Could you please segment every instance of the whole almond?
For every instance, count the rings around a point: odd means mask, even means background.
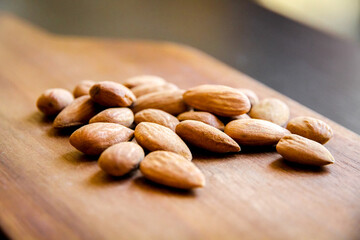
[[[249,114],[251,118],[267,120],[281,126],[285,125],[285,123],[289,120],[290,112],[288,106],[282,101],[278,99],[274,98],[266,98],[268,99],[264,99],[257,104],[253,106]]]
[[[89,92],[91,97],[93,101],[102,105],[112,107],[110,106],[119,107],[126,107],[131,105],[136,99],[135,95],[131,92],[131,90],[121,84],[115,82],[107,81],[103,81],[105,82],[100,82],[93,85],[90,90]]]
[[[182,97],[183,91],[181,90],[174,90],[170,91],[161,91],[147,94],[139,97],[135,103],[132,108],[133,112],[136,113],[142,110],[149,108],[159,109],[169,113],[173,115],[177,115],[188,110],[187,106],[184,102]]]
[[[91,87],[95,84],[95,82],[90,80],[86,80],[82,81],[74,88],[73,93],[74,97],[77,98],[81,96],[88,95],[89,95],[89,91]]]
[[[107,122],[120,124],[126,127],[130,127],[132,124],[134,120],[134,115],[132,111],[128,108],[111,108],[104,110],[96,115],[92,118],[90,119],[89,123],[102,122]]]
[[[161,125],[154,123],[146,122],[142,122],[136,126],[135,131],[135,137],[138,144],[150,151],[162,150],[174,152],[179,154],[186,158],[186,159],[191,161],[192,155],[188,147],[178,135],[170,129]]]
[[[145,109],[135,114],[135,123],[138,124],[142,122],[151,122],[156,123],[169,128],[174,131],[176,126],[179,122],[177,118],[170,114],[164,111],[157,109]]]
[[[252,106],[253,106],[259,102],[258,96],[257,96],[255,92],[249,89],[243,88],[238,88],[238,90],[239,90],[246,95],[249,99]]]
[[[226,134],[220,130],[216,128],[202,122],[193,120],[186,120],[179,123],[176,128],[176,132],[182,139],[191,144],[200,148],[202,148],[212,152],[222,153],[233,152],[239,152],[240,148],[238,144],[230,137]]]
[[[52,88],[54,89],[49,89],[47,90],[43,93],[41,95],[38,99],[36,104],[38,109],[46,115],[55,115],[57,114],[67,106],[74,100],[74,98],[70,92],[64,89],[58,88]]]
[[[200,110],[213,113],[217,115],[227,117],[234,116],[246,113],[250,110],[251,105],[249,100],[247,96],[238,90],[233,88],[221,85],[201,85],[196,87],[195,87],[188,90],[183,94],[183,98],[186,104]]]
[[[224,124],[214,115],[208,112],[196,111],[188,111],[190,112],[185,112],[181,114],[177,117],[179,121],[190,120],[194,120],[202,122],[219,129],[222,130],[224,129]]]
[[[289,161],[304,164],[319,166],[321,166],[334,163],[334,159],[330,152],[322,145],[317,142],[300,136],[295,134],[291,134],[283,137],[279,142],[276,147],[277,152],[285,159]]]
[[[179,88],[175,85],[171,83],[166,83],[160,82],[158,83],[154,83],[142,84],[132,88],[131,89],[131,90],[137,98],[138,97],[145,95],[149,93],[161,91],[176,90]]]
[[[128,141],[133,137],[134,131],[130,129],[119,124],[111,123],[93,123],[84,126],[76,130],[70,137],[70,144],[80,151],[86,154],[91,155],[97,155],[102,153],[106,149],[111,146],[120,142],[124,142]]]
[[[138,167],[139,163],[143,160],[144,156],[144,152],[142,148],[138,144],[130,142],[122,142],[117,144],[113,145],[105,150],[100,156],[98,162],[99,167],[104,171],[110,175],[115,176],[122,176],[130,172]]]
[[[322,144],[324,144],[330,140],[333,135],[333,132],[330,126],[321,120],[310,117],[309,117],[302,116],[291,119],[288,123],[286,128],[291,132],[291,133],[299,135],[304,137],[318,142]]]
[[[230,118],[233,120],[246,119],[250,119],[250,116],[247,114],[241,114],[243,115],[238,115]]]
[[[241,145],[255,146],[270,145],[275,145],[280,139],[286,135],[291,134],[288,130],[280,126],[275,124],[268,121],[256,119],[241,119],[232,121],[226,125],[224,132],[232,138]]]
[[[137,76],[129,78],[122,82],[123,85],[131,89],[137,86],[145,84],[150,84],[165,83],[166,81],[162,78],[158,76],[150,75],[139,75],[141,76]]]
[[[149,153],[140,164],[140,170],[143,175],[148,179],[157,183],[172,187],[184,189],[190,189],[205,186],[205,178],[201,171],[196,167],[196,165],[186,159],[182,156],[178,154],[172,152],[166,151],[154,151],[156,152]]]
[[[88,95],[77,98],[59,113],[55,119],[53,123],[53,127],[58,128],[62,128],[82,125],[87,124],[90,119],[98,113],[100,109],[98,105],[93,102]]]

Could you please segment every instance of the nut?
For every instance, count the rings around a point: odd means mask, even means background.
[[[330,152],[322,145],[319,143],[314,141],[295,134],[291,134],[283,137],[279,142],[276,147],[277,152],[285,159],[289,161],[304,164],[310,165],[321,166],[334,163],[334,159]]]
[[[239,90],[246,95],[249,99],[252,106],[253,106],[259,102],[258,96],[257,96],[255,92],[249,89],[243,88],[238,88],[238,90]]]
[[[96,115],[92,118],[90,119],[89,123],[102,122],[107,122],[120,124],[126,127],[130,127],[132,124],[134,120],[134,115],[132,111],[128,108],[111,108],[104,110]]]
[[[186,159],[182,156],[178,154],[172,152],[164,151],[156,151],[147,155],[144,159],[140,164],[140,170],[143,175],[148,179],[157,183],[172,187],[184,189],[190,189],[205,186],[205,178],[201,171],[196,167],[196,165]]]
[[[145,95],[149,93],[161,91],[176,90],[179,88],[175,85],[171,83],[165,83],[161,82],[159,83],[152,83],[142,84],[132,88],[131,89],[131,90],[137,98],[138,97]]]
[[[216,128],[202,122],[193,120],[186,120],[179,123],[176,128],[176,133],[184,140],[189,143],[193,145],[207,150],[213,152],[221,153],[234,152],[239,152],[240,148],[238,144],[231,138],[226,134],[220,130]]]
[[[149,75],[139,75],[141,76],[136,76],[128,79],[122,82],[122,84],[130,89],[143,84],[152,84],[165,83],[166,81],[162,78],[157,76]]]
[[[290,112],[288,106],[282,101],[278,99],[274,98],[266,98],[268,99],[264,99],[257,104],[253,106],[249,114],[250,118],[261,119],[266,120],[272,122],[281,126],[285,125],[288,120],[289,120]]]
[[[208,112],[194,111],[188,111],[190,112],[185,112],[181,114],[177,117],[179,121],[190,120],[194,120],[202,122],[219,129],[222,130],[224,129],[224,124],[214,115]]]
[[[96,155],[100,154],[107,148],[111,146],[120,142],[125,142],[130,140],[133,136],[134,131],[130,129],[119,124],[111,123],[93,123],[84,126],[76,130],[70,137],[70,144],[80,151],[86,154],[91,155]]]
[[[74,97],[77,98],[81,96],[88,95],[89,95],[90,88],[95,84],[95,82],[90,80],[85,80],[83,81],[82,81],[74,88],[73,93]]]
[[[233,88],[221,85],[202,85],[195,87],[188,90],[183,94],[183,98],[186,104],[200,110],[213,113],[220,116],[230,117],[246,113],[250,110],[251,105],[249,100],[247,96],[238,90]]]
[[[288,123],[287,128],[291,133],[299,135],[304,137],[318,142],[322,144],[324,144],[330,140],[333,135],[333,132],[330,126],[321,120],[310,117],[300,116],[302,117],[298,117],[291,119]]]
[[[93,85],[90,90],[90,95],[93,101],[102,105],[112,107],[112,106],[119,107],[126,107],[131,105],[136,99],[135,95],[131,92],[131,90],[121,84],[115,82],[107,81],[103,81],[105,82],[100,82]]]
[[[140,163],[144,157],[144,152],[142,148],[138,144],[130,142],[123,142],[113,145],[105,150],[100,156],[98,162],[99,167],[104,171],[110,175],[117,176],[122,176],[128,173],[137,168]]]
[[[142,122],[151,122],[156,123],[169,128],[174,131],[176,126],[179,122],[177,118],[170,114],[164,111],[157,109],[145,109],[135,114],[135,123],[138,124]]]
[[[52,88],[54,89],[49,89],[47,90],[43,93],[41,95],[38,99],[36,104],[38,109],[46,115],[55,115],[57,114],[72,102],[74,99],[71,93],[68,91],[64,89],[58,88]]]
[[[192,155],[188,147],[178,135],[174,132],[168,128],[158,124],[154,123],[146,122],[142,122],[136,126],[135,131],[135,137],[138,144],[150,151],[162,150],[174,152],[179,154],[186,158],[187,160],[191,161]]]

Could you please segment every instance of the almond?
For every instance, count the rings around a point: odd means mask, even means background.
[[[171,91],[161,91],[147,94],[139,97],[135,103],[132,108],[135,113],[148,108],[160,109],[173,115],[177,115],[188,110],[188,108],[184,102],[182,97],[183,91],[181,90],[173,90]]]
[[[330,126],[321,120],[310,117],[301,116],[291,119],[288,123],[287,128],[291,133],[299,135],[304,137],[318,142],[322,144],[324,144],[330,140],[333,135],[333,132]]]
[[[149,93],[161,91],[176,90],[179,88],[175,85],[171,83],[165,83],[159,82],[161,83],[156,83],[142,84],[132,88],[131,90],[137,98],[138,97],[145,95]]]
[[[291,134],[288,130],[268,121],[256,119],[241,119],[239,120],[234,120],[227,124],[224,131],[232,138],[241,145],[257,146],[266,145],[275,145],[280,139],[286,135]]]
[[[102,122],[107,122],[120,124],[126,127],[130,127],[132,124],[134,120],[134,115],[132,111],[128,108],[111,108],[104,110],[96,115],[92,118],[90,119],[89,123]]]
[[[158,124],[154,123],[146,122],[142,122],[136,126],[135,131],[135,137],[138,144],[150,151],[162,150],[174,152],[179,154],[185,157],[186,159],[191,161],[192,155],[188,147],[178,135],[174,132],[168,128]]]
[[[130,172],[138,167],[139,163],[143,160],[144,156],[144,152],[142,148],[138,144],[130,142],[122,142],[117,144],[113,145],[105,150],[100,156],[98,162],[99,167],[104,171],[110,175],[117,176],[122,176]]]
[[[130,140],[133,136],[134,131],[130,129],[119,124],[111,123],[93,123],[84,126],[76,130],[70,137],[70,144],[80,151],[86,154],[91,155],[96,155],[101,154],[104,150],[113,145],[120,142],[125,142]]]
[[[317,142],[303,137],[295,134],[291,134],[283,137],[279,142],[276,147],[277,152],[285,159],[289,161],[304,164],[319,166],[321,166],[334,163],[334,159],[330,152],[322,145]]]
[[[165,83],[166,81],[162,78],[157,76],[149,75],[139,75],[141,76],[136,76],[128,79],[122,82],[123,85],[129,88],[133,88],[140,85],[145,84],[150,84]]]
[[[91,97],[93,101],[102,105],[111,107],[112,106],[119,107],[123,107],[130,106],[136,99],[135,95],[131,92],[131,90],[121,84],[109,81],[103,81],[105,82],[100,82],[93,85],[90,90],[89,92]]]
[[[82,81],[74,88],[73,93],[74,97],[77,98],[81,96],[88,95],[89,95],[90,88],[95,84],[95,82],[90,80],[85,80],[83,81]]]
[[[266,98],[268,99],[264,99],[257,104],[253,106],[249,114],[251,118],[261,119],[269,121],[279,125],[282,126],[289,120],[290,112],[288,106],[282,101],[278,99],[274,98]]]
[[[74,98],[70,92],[64,89],[58,88],[52,88],[54,89],[49,89],[47,90],[43,93],[41,95],[38,99],[36,104],[38,109],[46,115],[55,115],[57,114],[67,106],[74,100]]]
[[[249,99],[252,106],[253,106],[259,102],[258,96],[257,96],[255,92],[249,89],[243,88],[238,88],[238,90],[239,90],[246,95]]]
[[[243,115],[240,115],[236,116],[230,118],[233,120],[246,119],[250,119],[250,116],[247,114],[241,114]]]
[[[190,189],[205,186],[205,178],[201,171],[196,167],[196,165],[186,159],[182,156],[178,154],[172,152],[164,151],[154,151],[156,152],[149,153],[140,164],[140,170],[143,175],[148,179],[157,183],[172,187],[184,189]]]
[[[182,139],[191,144],[200,148],[202,148],[212,152],[222,153],[233,152],[239,152],[240,148],[238,144],[231,138],[226,134],[220,130],[216,128],[202,122],[193,120],[186,120],[179,123],[176,128],[176,132]]]
[[[219,129],[222,130],[224,129],[224,124],[214,115],[208,112],[194,111],[188,111],[190,112],[185,112],[177,116],[179,117],[177,117],[180,121],[189,120],[194,120],[202,122]]]
[[[238,90],[233,88],[221,85],[201,85],[196,87],[195,87],[188,90],[183,94],[183,98],[186,104],[200,110],[213,113],[217,115],[227,117],[234,116],[246,113],[250,110],[251,105],[249,100],[247,96]]]
[[[138,124],[142,122],[151,122],[156,123],[169,128],[174,131],[176,126],[179,122],[177,118],[170,114],[161,110],[157,109],[145,109],[135,114],[135,123]]]
[[[62,128],[82,125],[87,124],[90,119],[98,113],[100,109],[99,106],[94,103],[90,98],[90,96],[83,96],[75,99],[74,101],[61,111],[55,119],[52,127],[58,128]]]

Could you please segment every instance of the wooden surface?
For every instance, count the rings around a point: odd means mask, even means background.
[[[169,43],[91,39],[66,37],[50,35],[9,16],[1,16],[0,22],[0,225],[7,235],[17,239],[226,239],[359,239],[360,201],[360,140],[359,136],[212,58],[194,49]],[[69,132],[57,132],[51,126],[51,120],[46,119],[36,110],[35,103],[37,96],[47,88],[58,87],[72,89],[77,82],[84,79],[103,80],[121,80],[138,74],[157,74],[184,88],[206,83],[224,84],[235,87],[246,87],[254,90],[262,97],[277,97],[283,100],[290,106],[292,116],[305,115],[321,118],[333,126],[335,136],[326,146],[335,157],[337,163],[324,168],[302,167],[285,163],[278,154],[267,148],[265,153],[250,149],[237,154],[221,156],[198,151],[194,153],[194,162],[205,174],[207,182],[206,188],[193,191],[178,191],[145,181],[138,172],[127,178],[117,179],[109,178],[99,170],[95,160],[87,157],[76,151],[68,142]]]

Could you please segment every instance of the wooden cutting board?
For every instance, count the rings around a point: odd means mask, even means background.
[[[8,15],[2,15],[0,19],[0,226],[10,238],[19,239],[354,239],[360,237],[360,140],[359,136],[209,56],[190,47],[164,42],[109,40],[58,36],[50,34]],[[191,191],[181,191],[157,185],[145,180],[139,172],[127,178],[115,179],[106,176],[98,167],[96,161],[79,153],[68,142],[69,132],[54,131],[50,122],[35,107],[36,98],[47,88],[60,87],[72,90],[76,83],[84,79],[117,81],[139,74],[153,74],[161,76],[182,88],[186,88],[205,83],[222,84],[253,89],[262,97],[277,97],[290,105],[292,117],[302,115],[317,117],[329,123],[335,131],[334,137],[326,146],[335,157],[337,163],[323,168],[301,167],[286,163],[275,151],[248,151],[237,154],[219,155],[196,151],[194,162],[206,175],[207,187]]]

